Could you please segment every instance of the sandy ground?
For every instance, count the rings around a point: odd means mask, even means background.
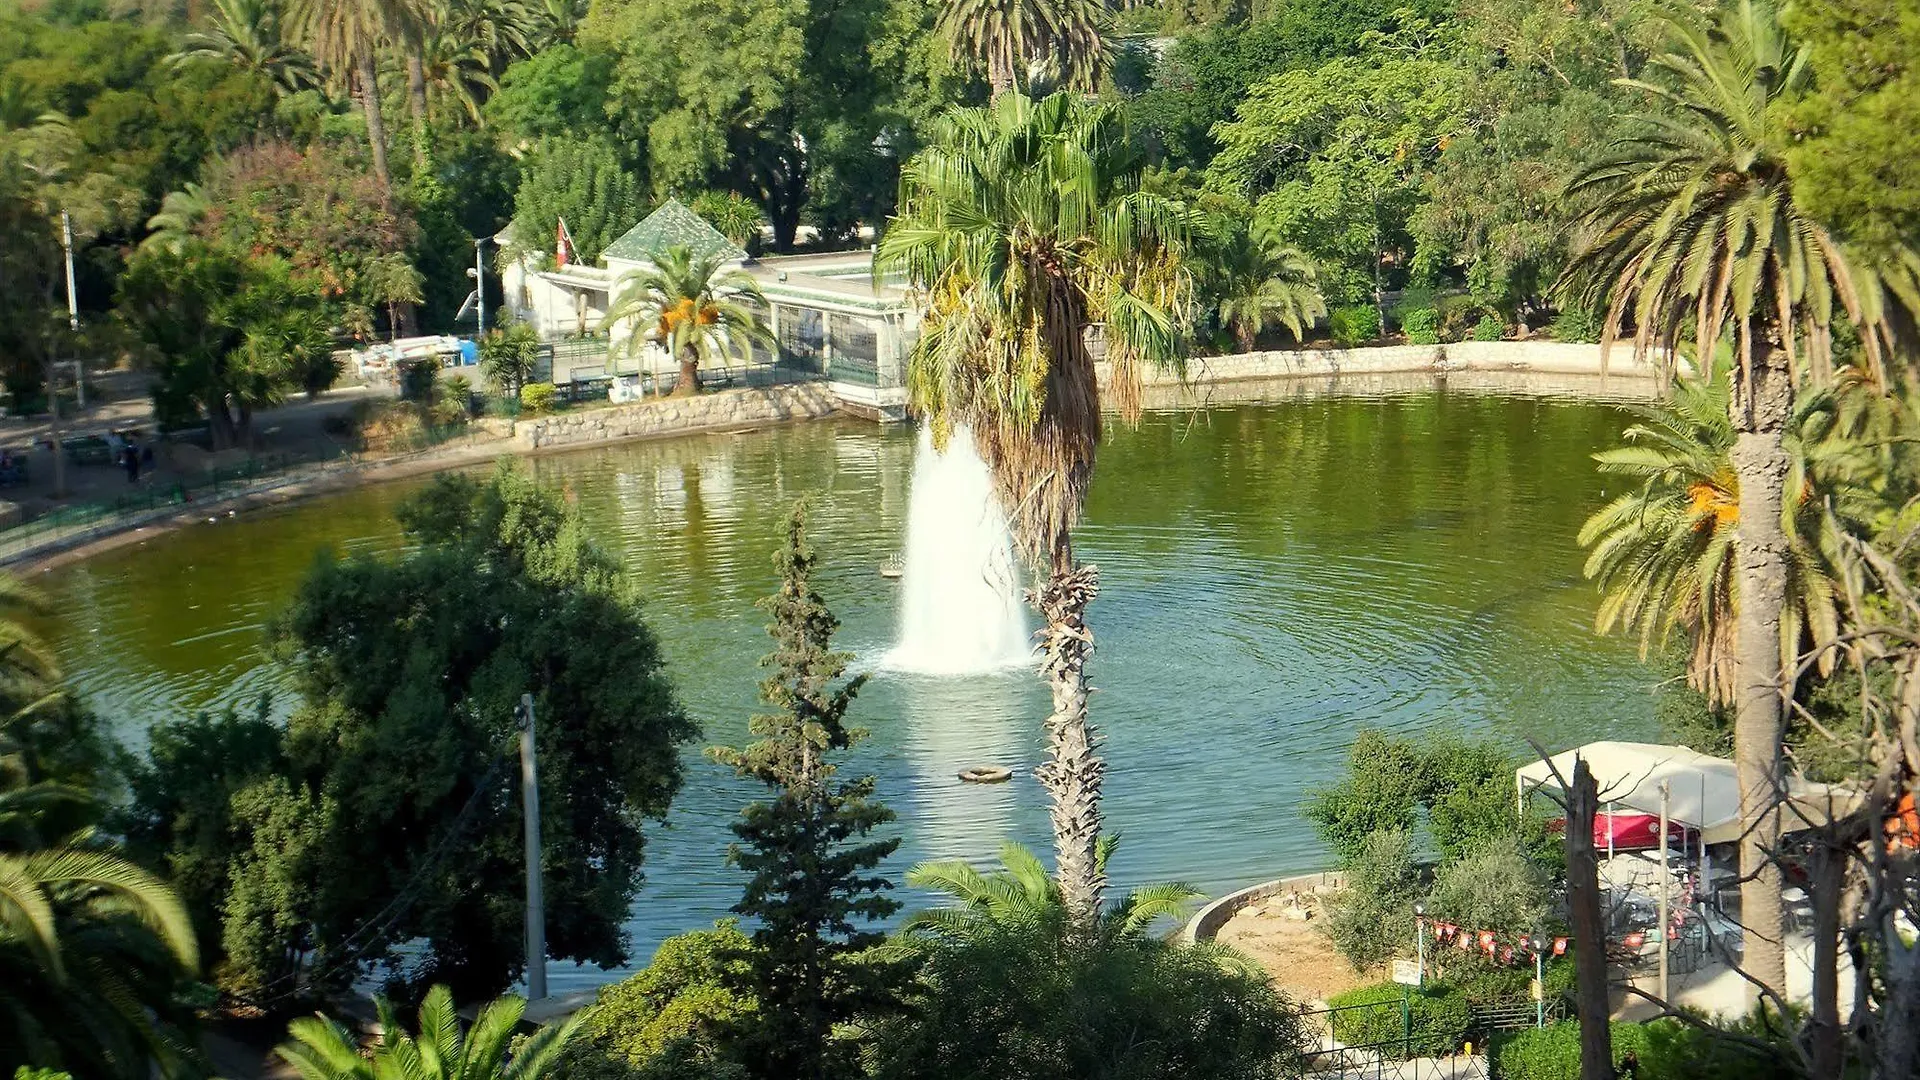
[[[1236,913],[1220,930],[1215,939],[1250,956],[1270,974],[1276,986],[1297,1002],[1318,1002],[1356,987],[1384,980],[1385,971],[1355,972],[1334,949],[1318,928],[1322,917],[1311,903],[1296,908],[1285,895],[1254,904]]]

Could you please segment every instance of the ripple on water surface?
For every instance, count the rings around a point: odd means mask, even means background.
[[[1299,810],[1309,791],[1334,777],[1357,728],[1494,731],[1556,742],[1650,734],[1649,678],[1625,644],[1591,636],[1592,599],[1572,537],[1606,492],[1588,457],[1623,426],[1609,407],[1428,393],[1376,401],[1338,399],[1147,417],[1138,431],[1113,431],[1103,448],[1078,550],[1102,570],[1102,594],[1092,607],[1094,717],[1106,739],[1108,823],[1126,835],[1113,871],[1117,887],[1180,877],[1215,892],[1315,865],[1322,855]],[[797,496],[816,495],[812,537],[824,560],[819,583],[845,624],[840,642],[870,665],[893,643],[898,587],[875,573],[903,542],[914,448],[912,433],[841,421],[615,447],[533,461],[538,475],[575,493],[584,514],[639,579],[683,699],[714,742],[744,739],[767,642],[754,600],[773,586],[770,557],[784,513]],[[184,530],[50,575],[58,642],[79,690],[133,742],[153,723],[219,704],[249,702],[278,684],[259,652],[261,624],[287,599],[319,546],[354,552],[398,549],[391,505],[418,483],[402,483]],[[954,678],[876,671],[855,712],[873,735],[852,767],[873,772],[905,838],[894,870],[926,858],[988,859],[1004,838],[1046,847],[1045,799],[1030,773],[1041,757],[1046,690],[1029,671]],[[647,882],[633,916],[634,958],[642,962],[662,936],[711,921],[737,899],[738,878],[723,863],[728,821],[752,790],[689,748],[687,786],[648,847]],[[964,786],[956,771],[980,763],[1013,767],[1012,783]],[[607,975],[560,969],[555,987],[582,987]]]

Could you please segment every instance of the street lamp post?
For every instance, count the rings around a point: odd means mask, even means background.
[[[1545,995],[1544,984],[1544,954],[1547,943],[1545,937],[1537,933],[1528,941],[1534,954],[1536,973],[1532,992],[1536,1002],[1536,1028],[1544,1028]]]
[[[486,330],[485,318],[483,249],[486,241],[486,237],[478,237],[474,239],[475,253],[474,275],[476,284],[475,292],[477,321],[476,342],[483,338]]]
[[[1416,917],[1415,938],[1419,983],[1424,986],[1425,965],[1424,944],[1425,937],[1423,925],[1423,918],[1425,914],[1424,903],[1416,902],[1413,909]]]

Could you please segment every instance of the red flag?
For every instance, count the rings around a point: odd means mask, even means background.
[[[573,258],[574,252],[573,244],[563,218],[557,220],[556,233],[555,264],[556,268],[565,268]]]
[[[1514,951],[1513,947],[1509,946],[1501,950],[1500,959],[1502,963],[1511,963],[1514,955]]]
[[[1480,931],[1479,936],[1480,947],[1487,955],[1491,956],[1495,954],[1497,939],[1495,933],[1491,931]]]
[[[1552,947],[1552,956],[1559,957],[1565,955],[1568,947],[1569,941],[1566,937],[1558,937],[1554,939]]]

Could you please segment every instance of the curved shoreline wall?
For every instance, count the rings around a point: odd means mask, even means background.
[[[1320,871],[1268,881],[1229,893],[1209,903],[1193,916],[1180,931],[1178,939],[1185,943],[1213,940],[1221,928],[1236,914],[1249,907],[1277,896],[1301,893],[1316,893],[1324,895],[1344,887],[1345,875],[1339,871]]]

